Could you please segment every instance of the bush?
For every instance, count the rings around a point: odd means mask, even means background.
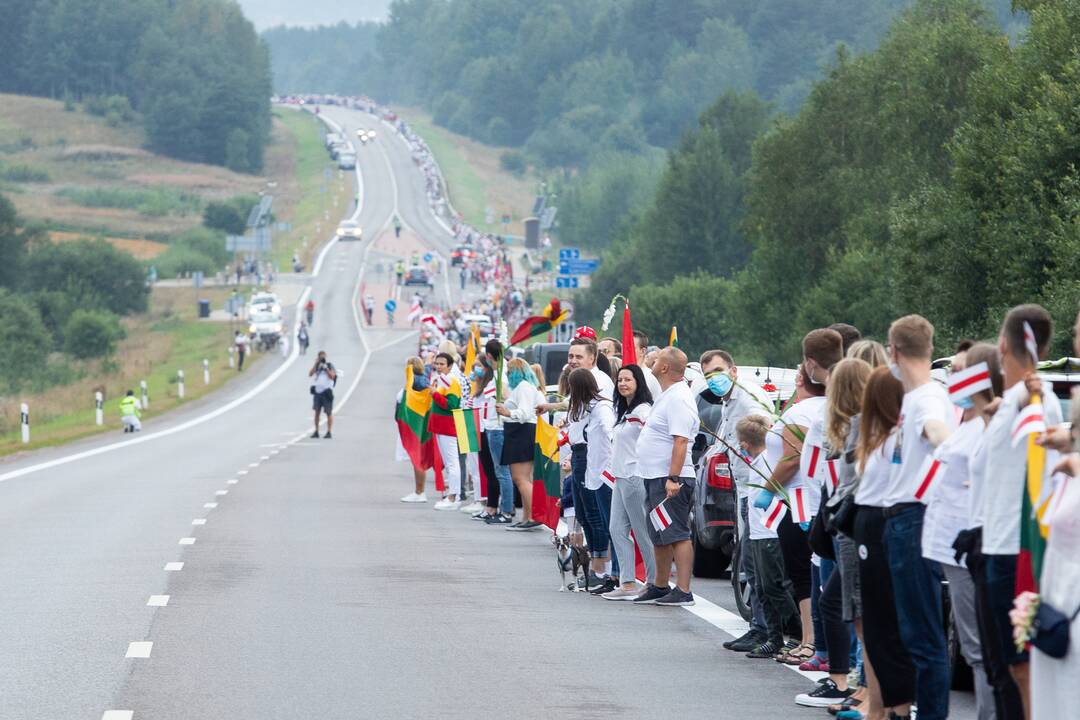
[[[236,235],[242,234],[246,228],[247,218],[252,208],[257,201],[249,196],[239,196],[224,202],[209,202],[203,210],[203,225],[208,228]]]
[[[123,331],[116,317],[110,313],[100,311],[76,310],[70,317],[64,328],[64,346],[67,353],[75,358],[86,359],[106,356],[112,353],[118,340],[123,336]]]
[[[102,309],[120,315],[146,311],[149,294],[142,265],[128,253],[119,250],[101,239],[58,243],[35,243],[28,254],[21,280],[22,286],[27,291],[42,289],[65,293],[77,307],[87,309]]]
[[[50,176],[45,170],[24,164],[6,166],[0,165],[0,180],[6,180],[12,182],[35,183],[45,183],[50,181]]]
[[[527,166],[526,160],[524,156],[521,152],[512,150],[501,153],[500,158],[500,166],[503,170],[511,173],[517,176],[521,176],[525,173]]]
[[[171,214],[183,216],[199,211],[202,206],[202,199],[197,194],[165,188],[157,188],[150,190],[115,188],[79,188],[71,187],[60,190],[56,194],[84,207],[126,209],[134,210],[144,215],[153,216],[163,216]]]
[[[225,263],[219,263],[212,257],[190,246],[171,246],[166,252],[155,258],[154,263],[157,269],[159,278],[164,279],[175,278],[196,271],[201,271],[207,276],[215,274],[221,270]]]
[[[85,97],[83,104],[84,110],[89,114],[105,118],[110,125],[118,125],[124,122],[130,122],[135,119],[135,114],[128,98],[122,95],[101,96],[93,95]]]
[[[51,338],[35,307],[28,301],[6,290],[0,289],[0,347],[4,347],[4,358],[0,365],[0,386],[5,387],[10,391],[15,391],[29,382],[45,368],[51,345]]]

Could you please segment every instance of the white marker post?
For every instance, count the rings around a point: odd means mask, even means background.
[[[204,385],[210,385],[210,376],[209,363],[208,359],[203,359],[203,369]]]
[[[149,407],[148,385],[146,380],[142,380],[140,383],[141,395],[141,409],[146,411]]]
[[[185,396],[184,375],[184,371],[182,370],[178,370],[177,377],[177,385],[178,397],[182,400]]]
[[[231,369],[235,368],[235,357],[234,359],[235,347],[231,345],[228,349],[228,367]]]
[[[23,443],[25,444],[29,443],[30,439],[29,409],[28,404],[22,403],[20,407],[21,419],[21,438]]]
[[[100,426],[103,425],[103,395],[101,391],[95,391],[95,419],[96,425]]]

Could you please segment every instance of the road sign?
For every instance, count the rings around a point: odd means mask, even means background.
[[[561,248],[559,252],[559,259],[561,263],[568,260],[576,260],[580,258],[580,248]]]
[[[423,259],[425,263],[429,263],[431,262],[433,258],[433,254],[429,252],[423,256]]]
[[[503,225],[510,225],[512,219],[510,214],[504,214],[501,219]]]
[[[559,271],[559,275],[586,275],[591,274],[596,271],[600,264],[600,259],[579,259],[577,260],[560,260]]]
[[[203,271],[194,271],[192,274],[193,287],[197,289],[202,288],[204,280],[204,275]]]
[[[567,276],[563,277],[555,277],[555,287],[559,289],[575,289],[579,288],[579,278],[575,276]]]
[[[396,300],[390,299],[386,301],[385,306],[384,306],[387,312],[395,312],[397,305]]]
[[[545,208],[540,216],[540,228],[545,231],[550,229],[553,227],[558,208],[553,206]]]

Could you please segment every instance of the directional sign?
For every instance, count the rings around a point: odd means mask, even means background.
[[[561,248],[559,252],[559,259],[561,263],[568,260],[576,260],[580,258],[580,248]]]
[[[559,266],[559,275],[586,275],[591,274],[596,271],[600,264],[600,259],[580,259],[576,260],[561,260]]]
[[[561,289],[575,289],[579,288],[579,278],[575,276],[570,276],[566,277],[555,277],[555,287]]]
[[[430,263],[433,258],[433,254],[429,252],[423,256],[424,263]]]

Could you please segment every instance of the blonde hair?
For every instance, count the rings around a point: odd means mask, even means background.
[[[764,446],[767,435],[771,428],[770,421],[765,417],[760,415],[752,414],[744,417],[739,420],[736,425],[736,431],[738,440],[746,443],[752,447],[757,448]]]
[[[934,326],[925,318],[916,314],[912,314],[900,318],[892,323],[889,330],[889,342],[899,355],[912,358],[929,359],[933,352],[933,346]]]
[[[833,450],[840,451],[844,449],[850,429],[851,418],[860,412],[863,394],[868,380],[873,370],[869,363],[857,358],[847,358],[836,364],[831,371],[826,391],[825,428],[826,439]]]
[[[864,339],[856,342],[851,345],[846,354],[847,358],[859,359],[864,361],[870,365],[872,369],[875,368],[888,365],[888,358],[884,346],[877,341]]]
[[[411,356],[406,360],[406,365],[412,367],[415,375],[424,376],[425,374],[425,367],[423,361],[418,356]]]
[[[545,377],[542,368],[539,363],[535,363],[530,366],[537,380],[538,386],[543,391],[546,387]]]

